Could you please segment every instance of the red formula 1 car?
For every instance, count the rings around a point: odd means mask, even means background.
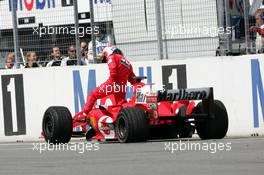
[[[111,98],[113,104],[107,107],[103,106],[96,107],[91,111],[89,120],[78,119],[79,113],[72,118],[71,114],[67,108],[63,107],[51,107],[47,109],[44,115],[42,124],[44,137],[47,142],[54,143],[66,143],[70,141],[71,137],[78,136],[86,136],[87,140],[93,139],[98,140],[117,140],[120,142],[141,142],[150,139],[187,138],[191,137],[195,129],[201,139],[220,139],[226,136],[228,128],[228,117],[226,109],[223,103],[218,100],[214,100],[213,93],[213,88],[186,89],[168,90],[153,91],[150,86],[141,82],[145,77],[136,77],[139,83],[134,90],[134,95],[130,100],[125,102],[120,105],[116,105],[114,96],[102,99],[101,102],[107,101],[107,98]],[[196,105],[195,100],[201,101]]]

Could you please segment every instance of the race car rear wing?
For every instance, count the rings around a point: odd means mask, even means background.
[[[186,89],[168,90],[162,91],[158,91],[158,97],[157,95],[158,102],[168,101],[172,102],[175,101],[194,100],[202,100],[202,102],[205,107],[205,113],[200,116],[201,118],[204,114],[205,117],[214,117],[213,113],[214,103],[214,97],[213,88],[211,87],[206,87],[208,88],[204,88]],[[195,116],[198,116],[198,114],[195,114]]]
[[[213,88],[209,87],[210,88],[205,88],[187,89],[178,89],[172,90],[158,91],[158,102],[167,101],[174,101],[191,100],[205,100],[211,98],[209,97],[213,95]]]

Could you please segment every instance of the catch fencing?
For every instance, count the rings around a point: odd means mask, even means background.
[[[41,1],[33,0],[29,1],[19,0],[0,0],[0,59],[1,67],[4,67],[6,57],[8,52],[15,52],[17,66],[19,67],[19,63],[26,64],[25,54],[30,51],[35,51],[38,57],[38,61],[44,66],[51,58],[52,47],[59,47],[62,56],[68,57],[68,47],[75,44],[76,50],[76,58],[79,64],[82,57],[90,57],[89,63],[97,63],[103,48],[109,45],[115,45],[121,48],[127,57],[133,61],[171,59],[178,59],[188,57],[240,55],[247,54],[264,53],[262,37],[251,26],[262,26],[264,17],[264,8],[262,9],[262,0],[132,0],[49,0]],[[81,48],[80,42],[86,41],[87,48]],[[83,49],[89,50],[86,53]]]

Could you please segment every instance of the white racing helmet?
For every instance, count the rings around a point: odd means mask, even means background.
[[[102,53],[102,54],[101,58],[102,62],[106,62],[106,58],[113,54],[118,54],[123,55],[123,52],[119,49],[116,47],[113,46],[109,47],[105,47]]]

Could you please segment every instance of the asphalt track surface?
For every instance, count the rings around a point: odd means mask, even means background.
[[[74,175],[80,174],[93,175],[125,175],[129,174],[134,175],[142,174],[151,175],[155,174],[160,175],[219,175],[247,175],[252,174],[261,175],[264,171],[264,138],[242,138],[240,139],[230,139],[203,141],[195,139],[181,141],[177,140],[172,140],[152,141],[145,143],[122,144],[116,143],[100,143],[88,148],[84,153],[78,153],[83,149],[75,150],[45,151],[41,152],[36,148],[38,143],[10,143],[6,143],[0,144],[0,175],[16,175],[20,174],[27,175],[43,175],[58,174],[65,175],[69,174]],[[180,151],[180,144],[185,144],[187,150],[187,145],[194,143],[202,145],[204,150],[191,150],[195,148],[189,146],[189,150],[182,151]],[[219,150],[215,153],[214,145],[221,145]],[[83,143],[75,143],[78,144],[85,144]],[[172,144],[174,149],[172,151]],[[223,144],[225,149],[223,151]],[[171,150],[167,146],[169,145]]]

